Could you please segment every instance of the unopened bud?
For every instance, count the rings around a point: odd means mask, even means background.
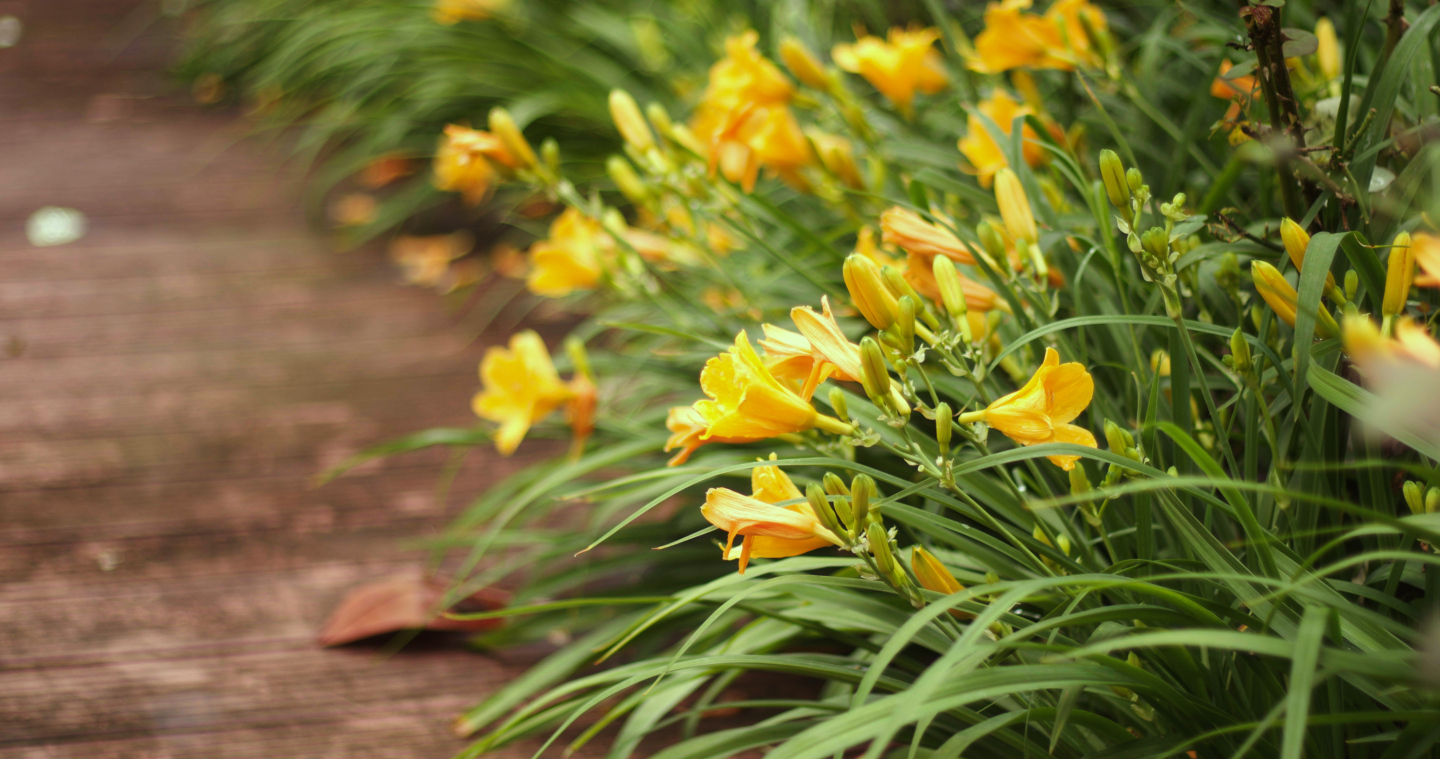
[[[911,566],[917,580],[922,588],[935,592],[948,595],[958,592],[964,588],[947,568],[935,557],[919,545],[912,546]]]
[[[857,525],[861,524],[870,519],[872,499],[877,492],[873,479],[867,474],[857,474],[851,483],[851,494],[852,512]],[[878,513],[875,513],[876,519],[871,521],[878,521]]]
[[[1057,546],[1065,556],[1069,556],[1071,553],[1072,545],[1070,540],[1066,535],[1062,534],[1057,536],[1056,540]]]
[[[899,308],[898,316],[893,329],[900,342],[905,354],[910,354],[914,351],[917,299],[905,294],[896,301]]]
[[[1146,253],[1151,255],[1163,265],[1167,259],[1169,246],[1168,233],[1162,227],[1154,227],[1141,234],[1141,243]]]
[[[898,316],[898,305],[895,297],[885,285],[879,267],[865,255],[852,254],[846,258],[843,268],[843,277],[854,304],[868,322],[877,329],[883,330],[889,328]]]
[[[1072,495],[1079,496],[1092,492],[1093,488],[1089,480],[1084,466],[1077,465],[1068,472]]]
[[[540,164],[534,151],[519,129],[510,113],[504,107],[495,107],[490,111],[488,120],[490,131],[498,137],[508,153],[523,164],[532,169],[538,169]]]
[[[1104,425],[1104,432],[1108,447],[1113,452],[1123,456],[1129,446],[1130,441],[1124,430],[1118,425],[1107,419]]]
[[[560,176],[561,168],[561,161],[560,148],[558,142],[552,137],[548,137],[542,142],[541,149],[541,160],[551,176],[557,178]]]
[[[1385,316],[1394,316],[1403,312],[1413,280],[1416,266],[1411,236],[1408,232],[1401,232],[1395,238],[1388,256],[1387,273],[1381,313]]]
[[[1426,493],[1424,504],[1424,509],[1425,513],[1430,514],[1440,511],[1440,487],[1431,487]]]
[[[672,139],[674,125],[667,110],[658,102],[649,103],[645,110],[648,120],[658,134],[668,139]]]
[[[948,455],[953,429],[954,420],[952,410],[948,403],[942,402],[934,408],[936,427],[936,434],[941,456]]]
[[[609,97],[609,106],[612,119],[626,143],[640,153],[647,152],[655,147],[654,137],[635,100],[628,92],[620,89],[613,89]]]
[[[644,205],[649,197],[649,192],[630,162],[620,155],[612,155],[607,159],[606,164],[607,173],[612,181],[624,196],[636,205]]]
[[[829,391],[828,398],[830,405],[835,416],[844,422],[849,423],[848,406],[844,393],[839,387],[831,387]]]
[[[872,336],[865,336],[861,341],[862,385],[873,404],[886,409],[891,386],[891,379],[879,344]]]
[[[995,193],[1001,216],[1011,237],[1018,242],[1035,243],[1038,239],[1038,232],[1029,200],[1017,175],[1011,169],[1001,169],[995,177]]]
[[[866,540],[871,553],[882,572],[891,572],[896,565],[889,546],[889,539],[885,528],[877,522],[870,522],[865,529]]]
[[[806,498],[811,509],[826,528],[836,535],[843,535],[848,527],[840,524],[834,511],[831,507],[822,487],[815,483],[809,483],[806,488]]]
[[[782,40],[779,49],[780,57],[790,72],[803,84],[818,90],[829,90],[830,82],[823,65],[800,40],[793,36],[789,36]]]
[[[832,472],[826,472],[823,477],[822,480],[826,492],[831,495],[843,495],[848,496],[851,491],[840,476]]]
[[[1004,239],[989,221],[981,221],[976,228],[977,235],[982,245],[992,261],[1005,261],[1007,257]]]
[[[1131,190],[1125,178],[1125,169],[1118,155],[1114,151],[1107,149],[1101,151],[1099,157],[1100,172],[1108,198],[1117,209],[1128,209],[1131,196]]]
[[[967,305],[959,275],[954,263],[948,256],[938,255],[934,257],[932,269],[941,297],[942,304],[949,315],[955,319],[963,319],[967,312]]]
[[[1143,177],[1141,173],[1137,168],[1131,167],[1126,172],[1126,181],[1131,193],[1139,193],[1144,185],[1143,182]]]
[[[1242,328],[1237,328],[1230,338],[1231,354],[1235,371],[1242,374],[1248,373],[1252,366],[1252,359],[1249,345]]]
[[[1406,481],[1402,487],[1402,492],[1405,500],[1412,514],[1420,514],[1425,513],[1424,493],[1420,484],[1414,481]]]

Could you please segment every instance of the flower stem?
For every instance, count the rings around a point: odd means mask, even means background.
[[[824,431],[843,436],[853,436],[856,431],[854,426],[841,421],[839,419],[823,414],[817,414],[815,426]]]

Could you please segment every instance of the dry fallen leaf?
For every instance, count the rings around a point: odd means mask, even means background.
[[[458,620],[437,616],[438,605],[448,587],[443,582],[416,576],[400,576],[368,583],[351,590],[323,626],[317,640],[323,647],[341,645],[372,636],[412,629],[452,631],[479,631],[497,628],[504,623],[501,619],[477,620]],[[451,611],[474,613],[502,608],[508,601],[508,593],[489,588],[480,590],[451,607]]]

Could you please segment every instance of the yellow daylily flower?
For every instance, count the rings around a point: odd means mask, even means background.
[[[790,314],[800,333],[810,346],[813,358],[812,368],[802,393],[802,397],[809,398],[818,384],[830,375],[841,381],[860,382],[863,374],[859,347],[848,339],[839,326],[829,305],[827,296],[822,296],[822,313],[817,314],[808,306],[793,307]]]
[[[411,236],[402,234],[393,239],[389,247],[389,256],[400,266],[407,283],[428,286],[438,286],[444,284],[452,269],[451,262],[469,253],[475,240],[469,232],[462,231],[446,235]]]
[[[1298,304],[1298,293],[1275,267],[1264,261],[1252,261],[1252,277],[1257,291],[1282,321],[1293,328],[1295,326]],[[1317,309],[1316,334],[1322,337],[1331,338],[1339,336],[1339,328],[1331,314],[1322,304]]]
[[[947,86],[948,78],[941,67],[941,56],[933,47],[933,43],[940,38],[940,32],[933,28],[910,30],[894,27],[889,32],[886,41],[872,35],[861,38],[856,43],[835,45],[831,57],[842,70],[861,75],[904,113],[909,114],[917,91],[932,94]]]
[[[1413,281],[1416,286],[1425,287],[1440,287],[1440,237],[1427,233],[1414,233],[1411,238],[1410,253],[1421,272],[1416,274]]]
[[[976,175],[981,187],[989,188],[997,171],[1008,167],[1008,162],[1003,151],[979,117],[972,113],[967,118],[967,132],[958,142],[958,148],[969,164],[969,170]],[[996,124],[1005,135],[1011,135],[1014,120],[1019,117],[1034,114],[1033,110],[1015,100],[1005,90],[996,88],[989,98],[976,104],[976,109]],[[1028,124],[1022,127],[1022,155],[1029,166],[1036,166],[1043,162],[1046,154],[1038,141],[1038,136]]]
[[[799,555],[830,545],[840,545],[839,539],[823,526],[806,501],[783,507],[772,505],[777,501],[803,497],[793,483],[777,466],[757,467],[752,477],[753,498],[726,488],[714,488],[707,492],[702,514],[710,523],[727,533],[727,541],[722,553],[726,560],[739,560],[739,571],[742,575],[751,558],[781,558]],[[733,546],[736,535],[744,537],[740,547]]]
[[[715,437],[758,439],[808,430],[822,423],[822,418],[808,402],[773,376],[751,346],[744,330],[737,334],[734,346],[728,351],[710,359],[700,375],[701,388],[711,400],[696,401],[694,408],[705,421],[706,428],[700,437],[702,441]]]
[[[684,464],[697,449],[708,443],[743,443],[756,442],[762,438],[722,437],[714,436],[702,439],[707,426],[705,419],[691,406],[671,407],[667,415],[666,425],[671,434],[663,449],[665,453],[678,448],[679,452],[667,462],[667,466],[673,467]]]
[[[965,589],[947,568],[932,554],[917,544],[912,548],[911,559],[912,570],[920,586],[927,590],[947,595],[959,592]],[[956,618],[964,620],[973,619],[975,615],[956,609],[952,609],[948,612]]]
[[[1099,66],[1102,62],[1086,29],[1087,25],[1098,33],[1104,33],[1108,26],[1103,11],[1085,0],[1057,0],[1042,17],[1024,12],[1032,6],[1031,0],[1005,0],[989,3],[984,14],[985,29],[974,39],[974,53],[967,62],[971,69],[983,73],[998,73],[1017,68],[1072,70],[1078,65]]]
[[[1383,371],[1387,365],[1397,362],[1410,363],[1440,369],[1440,344],[1422,327],[1409,317],[1399,317],[1393,323],[1394,339],[1385,338],[1378,327],[1366,316],[1358,314],[1346,315],[1343,323],[1342,340],[1345,351],[1367,374]]]
[[[926,221],[916,212],[896,206],[884,212],[881,216],[882,239],[884,243],[893,245],[911,254],[917,254],[931,261],[937,255],[943,255],[960,264],[975,264],[975,259],[969,247],[948,230]]]
[[[487,349],[480,364],[482,390],[472,400],[472,408],[479,417],[501,424],[494,438],[497,450],[503,455],[509,456],[520,443],[530,427],[561,406],[574,398],[574,391],[560,380],[542,339],[533,331],[528,330],[512,335],[508,347],[493,346]]]
[[[961,415],[961,422],[983,421],[1023,446],[1050,442],[1071,443],[1097,447],[1096,439],[1090,431],[1070,423],[1087,407],[1093,396],[1093,379],[1083,365],[1077,362],[1060,364],[1058,351],[1047,347],[1044,362],[1022,388],[991,403],[986,409]],[[1073,469],[1080,457],[1072,455],[1048,456],[1051,462],[1067,471]]]
[[[531,268],[527,278],[527,287],[535,294],[548,297],[561,297],[577,290],[595,289],[600,283],[602,268],[601,239],[609,240],[600,223],[586,216],[573,207],[563,212],[551,225],[548,238],[533,243],[528,252]]]
[[[761,325],[765,336],[759,343],[765,352],[764,361],[767,368],[776,378],[804,380],[809,377],[814,368],[815,360],[812,346],[804,336],[797,332],[767,323]]]
[[[882,249],[880,245],[876,243],[874,229],[866,225],[858,231],[856,244],[853,252],[868,258],[879,267],[887,266],[898,267],[899,261],[892,255],[890,250]],[[885,243],[887,248],[891,244]]]
[[[495,163],[510,169],[519,166],[500,139],[492,133],[454,125],[447,125],[433,162],[434,172],[433,182],[436,188],[443,191],[460,193],[468,204],[477,205],[487,197],[499,175]]]
[[[432,18],[438,23],[445,25],[452,25],[464,20],[482,20],[488,18],[495,13],[504,11],[511,4],[509,0],[436,0],[431,12]]]

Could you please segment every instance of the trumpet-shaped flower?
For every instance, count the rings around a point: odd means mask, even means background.
[[[1293,328],[1295,326],[1298,306],[1298,293],[1275,267],[1263,261],[1253,261],[1252,266],[1252,277],[1257,291],[1280,319]],[[1339,337],[1339,328],[1331,314],[1322,305],[1317,308],[1316,333],[1325,338]]]
[[[728,534],[723,556],[728,560],[738,559],[741,575],[752,558],[780,558],[800,555],[827,545],[840,545],[839,539],[821,523],[805,500],[785,507],[773,505],[778,501],[803,498],[801,493],[778,467],[766,466],[753,469],[752,482],[753,496],[746,496],[723,487],[707,491],[706,502],[702,507],[702,515],[712,524]],[[742,546],[734,546],[735,536],[743,536]]]
[[[958,141],[958,147],[981,186],[989,188],[997,171],[1010,165],[1001,147],[994,139],[984,123],[976,114],[972,113],[967,117],[967,133]],[[1013,132],[1013,123],[1016,118],[1033,114],[1032,109],[1018,102],[1003,90],[997,88],[989,98],[978,103],[975,109],[992,121],[1007,137]],[[1037,166],[1045,159],[1045,153],[1038,141],[1038,136],[1028,124],[1022,127],[1022,155],[1028,165]]]
[[[560,380],[545,345],[537,333],[528,330],[512,335],[508,348],[493,346],[487,350],[480,364],[481,391],[473,398],[472,407],[477,416],[501,424],[494,437],[497,450],[503,455],[510,455],[522,440],[530,427],[561,406],[574,398],[575,392]]]
[[[799,331],[811,348],[813,364],[802,393],[802,397],[809,398],[819,384],[829,375],[843,381],[860,382],[863,374],[859,347],[848,339],[839,326],[828,302],[828,297],[822,296],[822,313],[817,314],[808,306],[792,307],[791,316]]]
[[[940,56],[932,44],[941,37],[939,31],[933,28],[910,30],[895,27],[890,30],[886,40],[867,35],[855,43],[836,45],[832,51],[832,58],[842,70],[861,75],[904,113],[910,113],[916,91],[932,94],[944,88],[948,83],[948,79],[940,65]]]
[[[887,244],[894,245],[910,254],[919,255],[931,261],[937,255],[943,255],[960,264],[975,264],[975,259],[969,248],[948,230],[926,221],[915,212],[896,206],[884,212],[881,217],[882,241]]]
[[[1026,12],[1032,5],[1031,0],[1005,0],[989,3],[984,14],[985,29],[974,39],[974,53],[968,61],[969,68],[984,73],[998,73],[1017,68],[1072,70],[1078,65],[1096,66],[1102,63],[1089,32],[1104,33],[1108,25],[1103,12],[1086,0],[1057,0],[1042,17]]]
[[[570,208],[563,212],[552,224],[547,238],[533,244],[528,251],[531,267],[526,283],[531,292],[548,297],[560,297],[577,290],[595,289],[599,284],[602,270],[601,241],[609,239],[599,222],[586,216],[576,209]]]
[[[713,436],[701,439],[707,427],[706,421],[693,406],[671,407],[667,415],[666,425],[671,434],[663,449],[665,453],[678,448],[679,452],[667,462],[667,466],[673,467],[684,464],[695,451],[707,443],[729,443],[736,444],[754,442],[764,438],[724,437]]]
[[[1417,233],[1412,236],[1410,246],[1410,254],[1421,271],[1414,276],[1414,285],[1422,287],[1440,287],[1440,237],[1427,233]]]
[[[713,437],[759,439],[808,430],[818,425],[819,415],[808,402],[773,376],[752,347],[745,332],[740,331],[731,350],[709,360],[701,374],[700,380],[702,389],[711,400],[696,401],[694,408],[705,422],[706,427],[700,438],[703,442]]]
[[[1087,407],[1093,396],[1093,380],[1083,365],[1077,362],[1059,364],[1059,353],[1052,348],[1047,348],[1044,362],[1022,388],[995,401],[977,415],[988,424],[1023,446],[1050,442],[1071,443],[1096,447],[1096,439],[1090,431],[1070,423]],[[1080,457],[1072,455],[1048,456],[1051,462],[1068,471],[1073,468]]]
[[[1426,330],[1409,317],[1400,317],[1394,321],[1394,339],[1387,339],[1368,317],[1358,314],[1346,315],[1343,323],[1342,342],[1346,353],[1368,374],[1375,374],[1398,362],[1440,369],[1440,346]]]
[[[460,193],[468,204],[477,205],[487,197],[499,175],[495,163],[507,168],[513,168],[518,165],[497,136],[491,133],[448,124],[434,160],[434,186],[443,191]]]

